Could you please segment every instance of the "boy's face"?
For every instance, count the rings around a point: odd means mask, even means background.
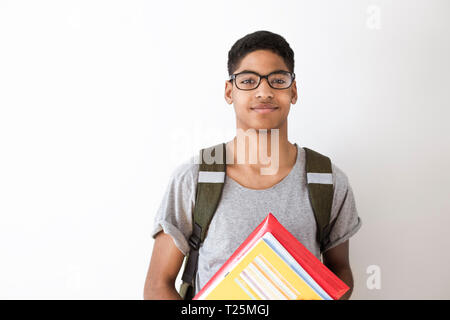
[[[289,112],[291,103],[295,104],[297,100],[297,92],[295,79],[290,88],[284,89],[274,89],[270,87],[266,79],[262,78],[259,86],[255,89],[247,91],[238,89],[234,82],[226,81],[225,90],[225,99],[230,104],[233,102],[236,114],[236,127],[245,130],[252,128],[256,130],[260,129],[287,128],[287,119]],[[269,50],[256,50],[246,55],[242,60],[239,66],[234,73],[238,73],[245,70],[253,71],[261,75],[266,75],[274,71],[280,70],[289,71],[289,70],[281,57]],[[255,108],[260,104],[268,104],[277,108],[272,111],[268,112],[258,112]]]

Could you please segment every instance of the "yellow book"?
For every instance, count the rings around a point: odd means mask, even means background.
[[[247,299],[262,300],[324,300],[312,287],[307,284],[304,279],[289,266],[284,259],[277,254],[266,242],[267,237],[265,236],[258,240],[254,246],[247,252],[225,276],[221,281],[207,290],[201,298],[208,300],[249,300]],[[266,235],[273,237],[269,232]]]

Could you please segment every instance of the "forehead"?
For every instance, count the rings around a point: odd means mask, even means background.
[[[282,70],[289,71],[282,57],[275,53],[269,50],[256,50],[246,55],[241,61],[239,66],[234,73],[238,73],[245,70],[249,71],[253,71],[262,74],[267,74],[274,71],[278,70]]]

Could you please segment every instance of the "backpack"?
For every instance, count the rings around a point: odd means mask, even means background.
[[[214,146],[202,149],[200,151],[199,173],[196,191],[196,200],[193,212],[193,231],[188,241],[190,250],[186,256],[184,271],[182,277],[182,283],[179,290],[180,296],[185,300],[192,300],[195,294],[195,276],[197,272],[197,265],[200,246],[206,236],[209,224],[212,219],[220,200],[224,184],[226,172],[226,144],[222,143]],[[330,231],[330,218],[334,189],[332,178],[332,169],[331,162],[329,158],[317,152],[304,147],[306,154],[306,163],[305,165],[309,198],[314,214],[317,226],[317,232],[316,236],[322,252],[323,246],[323,241]],[[219,159],[223,157],[222,163],[206,163],[205,159],[215,157],[217,151]]]

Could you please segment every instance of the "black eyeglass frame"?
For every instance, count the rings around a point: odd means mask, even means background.
[[[248,91],[253,90],[255,90],[261,83],[261,78],[265,78],[270,87],[277,90],[283,90],[287,89],[291,87],[295,79],[295,73],[287,71],[282,70],[278,70],[270,73],[266,75],[261,75],[255,72],[251,71],[245,71],[231,75],[229,80],[227,81],[233,82],[233,80],[236,80],[236,77],[241,74],[246,73],[251,73],[257,75],[259,78],[258,83],[255,88],[249,89],[240,89],[236,83],[236,87],[240,90]],[[269,80],[268,77],[273,74],[289,74],[291,77],[291,82],[289,86],[285,88],[276,88],[271,85]]]

